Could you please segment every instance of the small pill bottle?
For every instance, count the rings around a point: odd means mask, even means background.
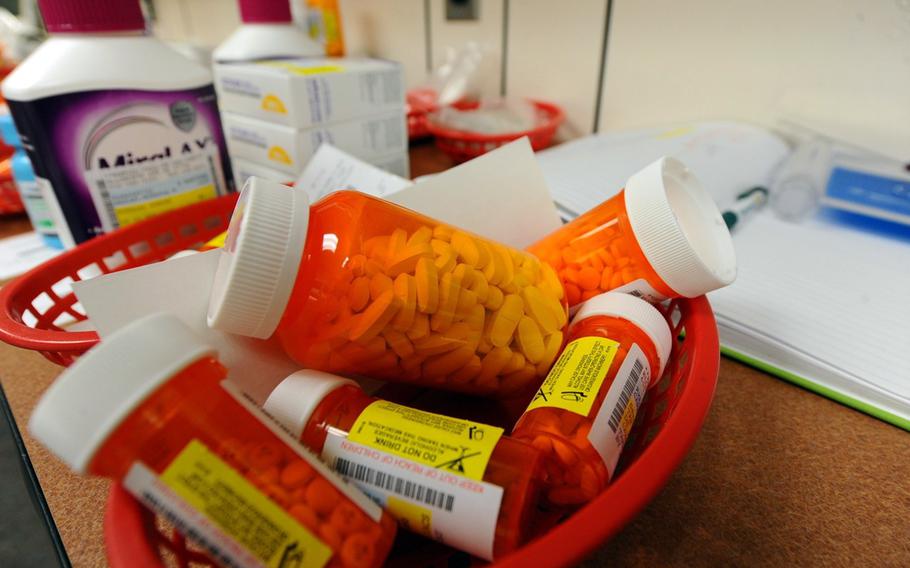
[[[155,314],[136,321],[109,336],[67,369],[45,393],[28,423],[34,436],[77,472],[116,479],[140,501],[169,520],[183,533],[193,537],[226,566],[287,566],[380,567],[390,550],[397,526],[395,520],[306,451],[225,379],[226,371],[210,348],[172,315]]]
[[[564,286],[570,308],[606,291],[626,292],[654,302],[674,297],[695,297],[732,283],[736,275],[735,253],[730,235],[722,216],[708,193],[690,171],[678,160],[664,157],[631,176],[621,192],[535,243],[528,250],[555,268]]]
[[[536,508],[542,474],[539,450],[504,435],[502,428],[418,410],[369,396],[353,381],[319,371],[303,370],[291,375],[277,386],[264,405],[265,410],[333,469],[380,503],[406,528],[487,560],[498,558],[515,549],[529,538],[529,526]]]
[[[214,282],[208,315],[211,328],[261,339],[276,335],[289,357],[304,367],[346,375],[357,375],[484,395],[509,396],[534,390],[558,354],[567,317],[562,288],[554,270],[531,255],[466,232],[378,198],[354,191],[335,191],[310,206],[306,193],[256,177],[249,179],[236,206]]]
[[[587,503],[607,486],[615,470],[620,454],[648,388],[656,384],[666,365],[671,352],[671,332],[662,314],[651,304],[628,294],[609,292],[588,300],[574,317],[567,332],[568,343],[537,393],[513,430],[512,437],[531,443],[543,452],[546,474],[544,493],[545,501],[554,506],[571,506]]]

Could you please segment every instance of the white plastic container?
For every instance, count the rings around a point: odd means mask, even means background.
[[[312,40],[292,19],[289,0],[239,0],[239,5],[242,24],[236,31],[215,49],[213,58],[216,63],[240,62],[267,59],[320,56],[324,54],[323,46]]]
[[[3,82],[2,89],[40,185],[56,198],[68,229],[77,244],[100,234],[167,210],[233,191],[232,178],[210,70],[189,60],[147,34],[138,0],[39,0],[40,6],[50,37]]]

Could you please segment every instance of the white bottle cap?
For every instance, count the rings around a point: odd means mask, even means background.
[[[41,398],[29,421],[29,429],[34,436],[75,471],[84,473],[98,449],[123,420],[156,389],[189,365],[203,357],[216,354],[214,348],[206,344],[172,314],[156,313],[132,322],[104,339],[62,373]]]
[[[235,208],[212,287],[207,319],[210,327],[227,332],[264,339],[272,335],[282,316],[293,289],[306,240],[309,217],[309,202],[306,192],[256,177],[250,177],[245,184]]]
[[[658,160],[632,176],[626,184],[624,194],[626,210],[630,224],[643,253],[660,278],[673,290],[684,297],[695,297],[732,283],[736,275],[736,261],[732,239],[720,212],[708,193],[690,171],[676,159],[666,157]]]
[[[327,373],[308,369],[295,372],[282,381],[271,393],[263,406],[264,410],[274,419],[291,432],[294,437],[299,439],[316,408],[329,393],[340,387],[348,384],[357,386],[357,382]]]
[[[672,336],[670,328],[664,316],[652,305],[646,301],[632,295],[618,292],[608,292],[596,296],[586,301],[577,312],[572,320],[570,327],[587,318],[598,316],[610,316],[626,320],[633,324],[644,332],[652,342],[657,352],[660,365],[658,376],[662,375],[670,356],[672,348]]]

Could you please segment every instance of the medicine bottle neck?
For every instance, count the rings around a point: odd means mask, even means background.
[[[317,452],[321,452],[324,445],[329,427],[345,433],[349,432],[356,420],[366,407],[379,399],[368,395],[358,386],[352,385],[344,385],[330,392],[318,405],[305,426],[301,435],[301,442],[306,446]]]

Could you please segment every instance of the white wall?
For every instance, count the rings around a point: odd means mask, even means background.
[[[442,61],[446,48],[472,41],[485,45],[495,63],[486,83],[489,92],[550,99],[564,106],[569,117],[565,135],[575,136],[601,130],[703,118],[739,118],[772,125],[782,105],[799,113],[823,113],[830,119],[893,126],[895,113],[910,111],[910,0],[611,0],[576,0],[557,2],[546,0],[480,0],[480,19],[474,22],[446,22],[444,0],[341,0],[344,33],[350,52],[397,59],[403,63],[409,87],[424,82],[428,63]],[[204,43],[217,43],[236,23],[234,0],[156,0],[159,33],[171,39],[191,38]],[[608,9],[611,19],[605,57],[603,48]]]

